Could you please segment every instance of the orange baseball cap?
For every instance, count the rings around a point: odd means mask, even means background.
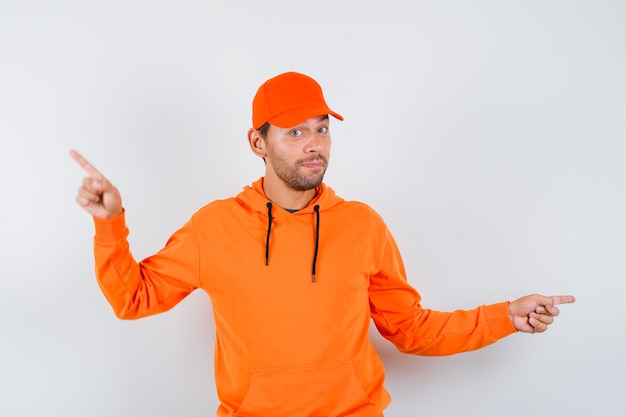
[[[330,114],[339,120],[343,120],[342,116],[329,108],[325,101],[320,85],[312,78],[296,72],[287,72],[270,79],[260,86],[254,98],[253,103],[252,123],[254,128],[258,129],[268,122],[278,127],[286,128],[294,126],[312,117]]]

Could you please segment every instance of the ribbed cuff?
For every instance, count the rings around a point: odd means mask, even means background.
[[[501,339],[513,333],[517,332],[510,319],[508,309],[509,301],[499,303],[485,306],[485,316],[487,320],[488,326],[494,338],[497,340]]]
[[[114,243],[126,237],[127,233],[127,229],[125,223],[125,212],[124,208],[120,214],[112,218],[99,218],[93,217],[95,228],[95,240],[101,243]]]

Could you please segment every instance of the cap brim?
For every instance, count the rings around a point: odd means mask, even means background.
[[[316,106],[314,107],[304,107],[290,110],[281,114],[275,116],[268,121],[268,123],[281,128],[287,128],[295,126],[311,118],[326,115],[331,115],[340,121],[344,120],[343,116],[333,111],[327,107],[322,107]]]

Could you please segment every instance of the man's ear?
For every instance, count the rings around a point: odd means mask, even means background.
[[[252,128],[248,130],[248,141],[251,149],[254,154],[259,157],[264,158],[267,156],[265,138],[262,137],[259,130]]]

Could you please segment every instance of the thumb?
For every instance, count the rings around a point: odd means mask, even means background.
[[[545,312],[550,315],[555,316],[559,315],[560,311],[558,307],[556,307],[557,301],[554,297],[544,297],[544,299],[541,304],[544,308]]]
[[[570,295],[559,295],[555,296],[548,297],[549,301],[545,305],[546,309],[552,314],[560,310],[555,306],[560,304],[575,303],[575,297]]]
[[[546,303],[545,307],[548,313],[552,314],[553,315],[557,314],[559,311],[559,309],[552,303],[554,302],[551,302],[547,304]]]
[[[112,183],[102,176],[97,177],[93,178],[92,185],[94,189],[95,190],[101,192],[109,191],[112,187]]]

